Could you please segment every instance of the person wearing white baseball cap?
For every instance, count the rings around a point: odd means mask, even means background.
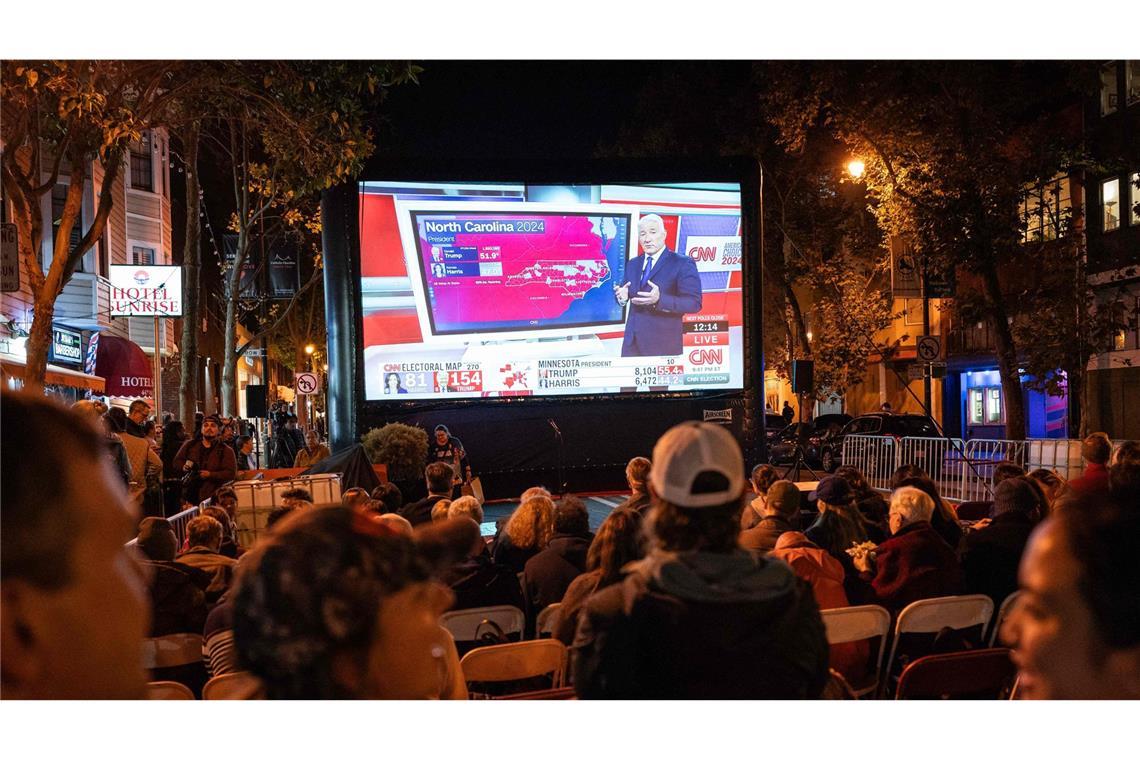
[[[591,596],[582,612],[572,649],[573,684],[579,697],[644,699],[817,698],[828,680],[828,646],[822,620],[810,589],[784,563],[755,556],[737,546],[745,480],[741,449],[728,431],[717,425],[689,422],[672,427],[656,444],[649,484],[653,505],[647,514],[646,535],[652,548],[645,559],[627,565],[625,579]]]

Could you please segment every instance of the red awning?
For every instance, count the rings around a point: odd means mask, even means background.
[[[104,378],[106,386],[106,396],[153,397],[153,361],[136,343],[126,339],[102,334],[99,340],[96,357],[96,374]]]

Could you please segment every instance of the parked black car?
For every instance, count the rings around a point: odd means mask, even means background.
[[[825,472],[833,472],[842,464],[841,459],[844,438],[848,435],[890,435],[896,438],[909,437],[938,437],[939,433],[932,420],[927,415],[874,413],[859,416],[849,422],[845,427],[822,444],[820,452],[820,463]]]
[[[789,464],[795,462],[795,449],[802,432],[805,462],[811,467],[821,467],[821,454],[825,443],[842,430],[853,418],[848,414],[825,414],[805,423],[794,423],[781,430],[769,444],[769,462],[773,464]]]
[[[770,447],[773,443],[775,438],[787,425],[781,415],[776,413],[765,412],[765,433],[766,441]]]

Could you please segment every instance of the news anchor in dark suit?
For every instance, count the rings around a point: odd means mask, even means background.
[[[666,230],[663,220],[656,213],[641,217],[639,224],[639,240],[643,255],[629,262],[626,269],[627,283],[614,287],[615,297],[620,305],[631,304],[626,323],[621,356],[675,356],[683,352],[682,315],[700,311],[702,304],[702,288],[696,265],[689,257],[671,251],[665,245]],[[630,287],[634,285],[634,295],[630,297]]]

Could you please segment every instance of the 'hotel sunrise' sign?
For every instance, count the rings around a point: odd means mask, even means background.
[[[182,284],[181,267],[174,266],[111,265],[110,270],[110,316],[157,317],[182,317]]]

